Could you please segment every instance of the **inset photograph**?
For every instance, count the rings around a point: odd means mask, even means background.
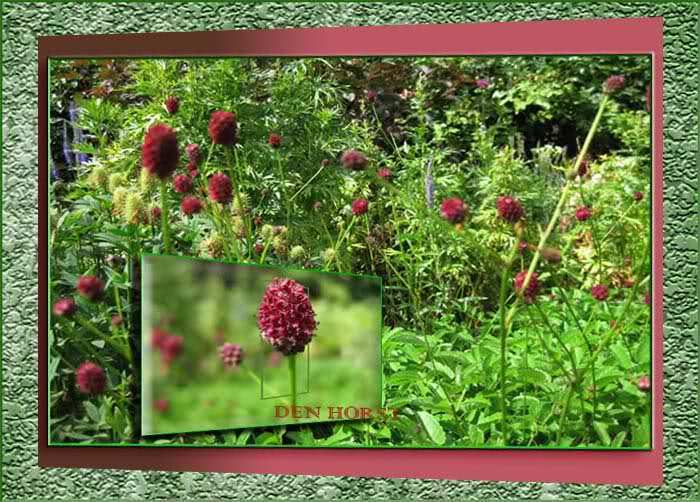
[[[381,282],[379,278],[226,263],[180,257],[151,255],[142,257],[142,435],[152,435],[353,419],[361,417],[360,409],[378,411],[381,406]]]

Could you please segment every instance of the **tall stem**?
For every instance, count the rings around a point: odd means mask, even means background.
[[[160,183],[161,212],[161,227],[163,236],[164,254],[170,254],[170,236],[168,220],[167,185],[166,187],[167,181],[161,178]]]
[[[296,406],[297,400],[296,370],[296,354],[291,354],[287,356],[288,362],[290,381],[291,404],[292,410],[292,416],[294,416],[294,411]]]
[[[506,404],[506,379],[507,357],[507,341],[508,331],[506,321],[506,299],[510,269],[519,247],[519,239],[516,239],[507,261],[502,271],[499,295],[500,336],[500,395],[501,423],[501,429],[503,444],[506,445],[508,438],[508,426]]]
[[[564,204],[567,199],[568,193],[572,186],[572,180],[574,179],[580,165],[586,155],[599,124],[604,110],[609,98],[609,95],[604,95],[602,99],[596,115],[574,165],[569,174],[569,179],[563,188],[559,200],[546,229],[542,234],[538,245],[529,267],[523,284],[521,289],[525,291],[529,284],[532,275],[538,263],[541,256],[541,252],[560,217]],[[518,297],[510,310],[506,319],[506,324],[509,326],[516,312],[520,297]]]

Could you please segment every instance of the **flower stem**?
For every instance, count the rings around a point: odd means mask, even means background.
[[[289,371],[290,379],[290,387],[291,399],[292,415],[294,415],[294,410],[296,406],[297,400],[296,370],[296,354],[291,354],[287,356],[288,362]]]
[[[170,235],[168,221],[168,206],[166,198],[167,187],[166,184],[167,183],[165,179],[161,179],[160,182],[161,214],[161,226],[163,237],[163,241],[164,251],[165,255],[170,253]]]
[[[76,315],[75,318],[83,327],[111,346],[130,363],[132,362],[131,350],[128,345],[125,347],[119,344],[109,336],[106,336],[98,330],[92,322],[80,315]]]
[[[323,170],[325,166],[321,164],[321,166],[318,170],[294,195],[290,198],[289,197],[289,202],[292,202],[300,193],[304,191],[309,184],[314,181],[314,180]]]

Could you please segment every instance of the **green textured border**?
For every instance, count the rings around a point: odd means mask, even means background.
[[[689,499],[698,497],[698,272],[698,196],[698,83],[700,79],[698,40],[700,6],[691,2],[647,3],[431,3],[262,3],[258,4],[196,3],[114,3],[97,2],[76,4],[3,3],[3,87],[2,174],[3,188],[2,231],[3,238],[2,423],[3,485],[5,500],[81,498],[153,498],[206,499],[333,498],[338,499],[435,498],[624,498]],[[634,487],[541,483],[505,483],[468,481],[392,480],[380,478],[316,477],[71,469],[39,469],[37,465],[37,279],[36,275],[37,257],[37,36],[85,33],[119,33],[153,31],[189,31],[256,28],[563,19],[648,17],[661,15],[665,20],[664,156],[665,322],[664,363],[665,383],[664,424],[665,446],[665,484],[660,487]]]

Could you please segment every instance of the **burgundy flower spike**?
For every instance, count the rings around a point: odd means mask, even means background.
[[[257,319],[262,338],[282,354],[287,355],[303,352],[307,344],[311,342],[317,326],[315,315],[311,302],[303,286],[299,283],[291,279],[278,279],[273,280],[267,287],[259,307]]]

